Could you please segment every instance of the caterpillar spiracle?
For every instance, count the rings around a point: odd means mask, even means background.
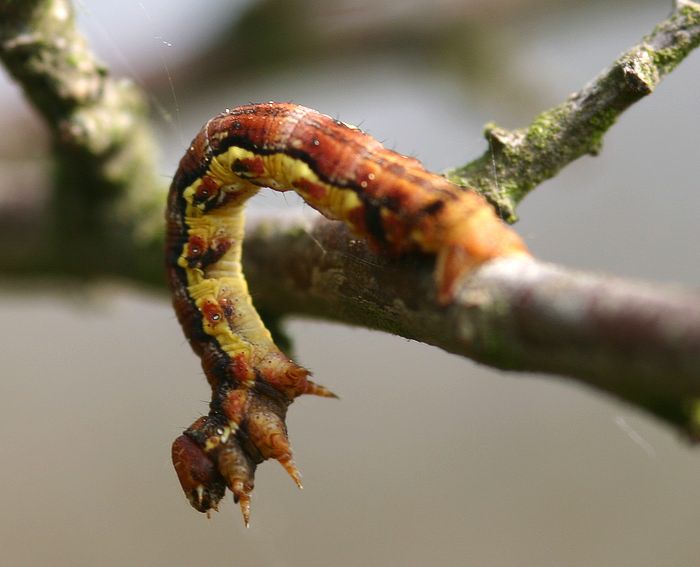
[[[363,131],[305,107],[285,102],[240,106],[210,119],[190,144],[173,179],[168,198],[166,259],[168,277],[176,313],[191,346],[200,359],[212,392],[209,414],[196,420],[172,445],[172,458],[180,483],[193,508],[204,513],[216,508],[228,488],[241,508],[245,524],[249,525],[250,499],[256,466],[269,458],[279,461],[300,488],[302,479],[294,462],[285,424],[286,410],[295,398],[304,394],[335,397],[329,390],[309,380],[309,371],[287,358],[273,341],[253,305],[241,267],[245,202],[264,186],[279,191],[293,190],[327,218],[341,220],[377,249],[397,254],[417,250],[436,255],[435,278],[440,303],[449,303],[458,279],[476,266],[494,258],[513,255],[530,256],[521,238],[499,219],[483,197],[424,169],[420,162],[389,150]]]

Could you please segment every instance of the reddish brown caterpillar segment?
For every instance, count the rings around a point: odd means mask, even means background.
[[[211,119],[194,139],[174,177],[168,197],[166,254],[168,277],[178,318],[192,347],[199,356],[213,392],[209,415],[199,419],[173,444],[173,462],[186,495],[195,509],[204,512],[215,509],[227,486],[241,506],[247,526],[256,465],[270,458],[278,460],[300,487],[300,475],[293,461],[285,424],[286,409],[295,398],[305,393],[333,397],[332,392],[308,380],[309,372],[291,361],[276,347],[253,306],[240,265],[244,203],[263,186],[280,191],[295,190],[305,201],[329,218],[342,220],[377,249],[397,254],[416,250],[436,254],[435,276],[440,303],[449,303],[459,278],[479,264],[498,257],[515,255],[530,256],[520,237],[499,220],[482,197],[425,170],[417,160],[394,153],[363,132],[310,109],[292,104],[269,103],[239,107]]]

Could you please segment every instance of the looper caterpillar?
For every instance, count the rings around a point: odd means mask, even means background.
[[[530,256],[520,237],[504,224],[482,197],[424,169],[417,160],[392,152],[364,132],[307,108],[283,102],[241,106],[212,118],[199,133],[180,162],[168,196],[166,260],[168,277],[177,316],[194,351],[199,355],[212,392],[209,415],[198,419],[172,445],[173,462],[181,484],[192,506],[203,513],[215,508],[229,487],[248,526],[255,467],[264,460],[277,459],[301,488],[300,474],[294,463],[285,425],[286,410],[295,398],[305,393],[333,398],[332,392],[310,380],[308,371],[287,358],[275,344],[253,306],[241,268],[244,205],[261,187],[296,191],[310,205],[329,218],[342,220],[379,250],[401,253],[418,250],[436,255],[435,279],[440,303],[448,304],[460,277],[481,263],[501,256]]]

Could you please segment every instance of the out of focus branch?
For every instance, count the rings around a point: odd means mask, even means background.
[[[127,269],[130,275],[149,282],[161,279],[161,263],[152,261],[161,248],[162,230],[163,188],[156,176],[156,148],[148,121],[148,109],[143,96],[129,81],[113,79],[106,68],[97,61],[75,26],[73,8],[69,0],[0,0],[0,58],[51,130],[55,170],[55,189],[49,206],[40,212],[36,222],[24,219],[31,227],[30,241],[35,243],[34,266],[24,261],[27,251],[6,241],[1,251],[7,260],[4,264],[43,274],[48,272],[90,277],[96,273],[120,275]],[[10,218],[11,242],[17,242],[16,227]]]

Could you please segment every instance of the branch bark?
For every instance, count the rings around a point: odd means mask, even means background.
[[[482,156],[466,165],[449,170],[445,174],[450,180],[459,185],[477,188],[494,206],[505,221],[514,222],[516,205],[535,187],[558,173],[564,166],[586,154],[595,155],[601,150],[603,136],[625,110],[642,98],[652,93],[664,77],[674,69],[700,42],[700,4],[687,0],[678,0],[674,12],[638,44],[629,49],[595,79],[563,103],[543,112],[527,127],[510,131],[491,123],[486,126],[484,134],[489,146]]]
[[[446,309],[437,304],[432,275],[432,259],[419,257],[390,261],[371,252],[362,241],[352,238],[345,226],[322,219],[313,224],[262,222],[249,232],[244,253],[246,273],[257,305],[267,312],[319,317],[381,330],[433,345],[489,365],[508,370],[543,372],[571,377],[584,384],[607,391],[680,427],[693,439],[700,439],[700,294],[669,287],[655,286],[607,276],[593,275],[535,261],[506,259],[488,263],[465,280],[454,303]],[[270,278],[270,265],[276,266],[274,278]]]
[[[25,263],[19,256],[26,255],[26,250],[6,244],[2,250],[10,265],[41,273],[80,275],[86,277],[99,273],[122,274],[127,265],[131,276],[149,283],[161,280],[161,262],[152,261],[162,250],[162,213],[165,192],[156,174],[156,147],[148,120],[148,108],[143,95],[130,81],[111,78],[107,69],[97,60],[76,28],[72,4],[67,0],[1,0],[0,59],[50,128],[53,148],[55,186],[49,207],[40,212],[39,222],[31,224],[34,264]],[[18,229],[9,218],[10,231]],[[18,242],[13,231],[10,242]]]

